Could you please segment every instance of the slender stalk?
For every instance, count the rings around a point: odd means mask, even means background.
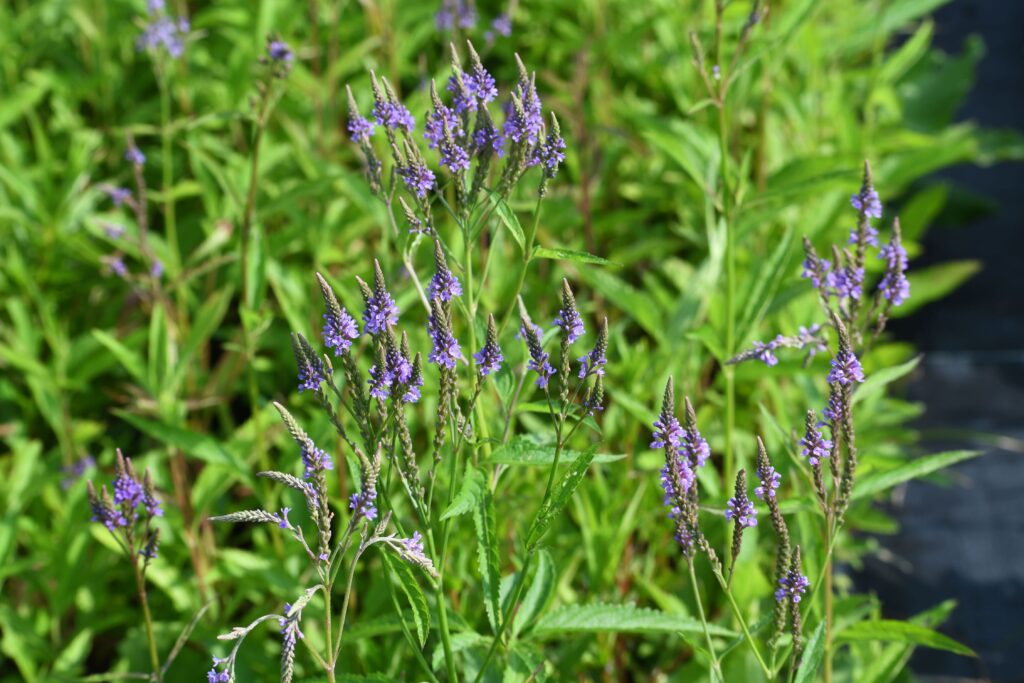
[[[361,547],[351,562],[350,568],[347,579],[345,592],[340,615],[338,621],[338,631],[331,658],[332,669],[340,653],[341,644],[349,605],[352,591],[354,576],[363,548]],[[333,671],[331,675],[331,680],[333,680]]]
[[[732,610],[743,631],[745,638],[754,654],[766,677],[770,680],[773,676],[772,670],[768,666],[750,632],[746,620],[735,599],[731,591],[727,589],[726,581],[719,571],[715,571],[714,574],[729,601]]]
[[[698,612],[698,615],[702,625],[713,669],[717,675],[719,681],[724,681],[724,677],[720,667],[720,663],[713,644],[708,624],[706,618],[694,569],[692,558],[688,558],[688,566],[689,574]]]
[[[522,255],[523,259],[513,296],[498,328],[499,334],[505,328],[515,311],[517,299],[523,287],[532,255],[533,248],[539,224],[542,197],[538,194],[532,224],[526,236],[526,240]]]
[[[327,662],[328,666],[326,667],[327,679],[330,683],[334,683],[335,679],[335,667],[337,654],[331,652],[330,647],[332,639],[332,630],[331,615],[332,609],[331,602],[332,586],[327,586],[324,592],[325,608],[325,614],[324,618],[325,624],[325,646],[327,649]]]
[[[138,596],[142,608],[153,675],[158,682],[163,680],[163,676],[158,655],[151,614],[148,603],[147,593],[145,587],[145,581],[143,577],[136,558],[132,555],[131,560],[135,577]]]
[[[834,614],[833,593],[833,565],[832,544],[835,533],[832,527],[831,517],[826,520],[825,537],[825,546],[828,550],[823,571],[824,611],[825,628],[824,633],[824,662],[823,679],[824,683],[831,683],[833,674],[833,618]]]

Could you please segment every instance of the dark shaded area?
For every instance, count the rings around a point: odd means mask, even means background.
[[[993,203],[991,211],[954,225],[955,205],[924,240],[924,254],[911,267],[967,258],[982,260],[985,269],[947,299],[893,325],[896,336],[916,343],[927,355],[908,388],[909,398],[925,402],[928,410],[917,426],[924,432],[927,452],[967,447],[985,450],[985,455],[952,469],[947,487],[915,482],[898,495],[890,510],[901,522],[900,534],[880,540],[888,552],[870,561],[856,580],[861,588],[878,592],[889,616],[904,617],[924,610],[950,596],[960,604],[942,630],[978,651],[978,661],[929,650],[919,650],[911,663],[915,673],[930,680],[1024,681],[1024,669],[1019,660],[1024,637],[1024,518],[1020,493],[1024,488],[1024,276],[1020,202],[1024,199],[1024,164],[1003,164],[989,168],[959,167],[937,177]],[[976,85],[957,118],[996,128],[1024,128],[1024,3],[1001,0],[958,0],[937,13],[936,45],[949,53],[960,53],[969,34],[981,34],[988,50],[978,69]],[[1000,436],[969,436],[967,432]]]

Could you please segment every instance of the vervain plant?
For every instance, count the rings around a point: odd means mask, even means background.
[[[824,557],[811,599],[822,596],[823,616],[814,637],[815,655],[807,660],[805,676],[813,674],[823,656],[825,681],[832,680],[831,661],[833,653],[833,550],[855,487],[857,460],[853,410],[855,387],[866,380],[858,356],[883,331],[890,310],[906,301],[910,294],[906,278],[907,256],[900,242],[899,220],[894,220],[889,243],[879,248],[878,232],[870,220],[882,218],[882,207],[872,182],[870,168],[866,163],[862,188],[850,198],[858,220],[849,237],[850,250],[832,246],[833,261],[821,259],[807,239],[803,275],[815,286],[830,327],[838,338],[827,381],[829,387],[828,400],[820,422],[815,411],[809,409],[800,448],[810,472],[806,479],[821,510]],[[744,529],[757,525],[757,510],[747,493],[746,473],[741,468],[735,477],[735,495],[726,502],[725,518],[732,521],[732,542],[724,565],[702,531],[697,471],[709,460],[710,448],[698,431],[696,414],[687,398],[684,427],[675,416],[674,388],[670,379],[650,447],[664,449],[666,463],[660,478],[680,549],[687,562],[699,616],[704,628],[712,678],[723,681],[720,659],[708,628],[693,565],[695,555],[703,552],[744,634],[744,641],[769,681],[781,675],[788,659],[791,677],[801,666],[804,649],[801,598],[811,584],[802,572],[800,545],[794,543],[776,495],[782,483],[761,439],[757,439],[756,472],[759,483],[754,494],[766,504],[776,539],[774,628],[768,642],[771,655],[766,657],[732,591],[732,579],[741,550]],[[826,349],[821,324],[816,324],[791,337],[780,335],[769,343],[755,342],[753,347],[729,360],[730,365],[757,358],[770,367],[779,363],[773,352],[781,348],[807,348],[808,359]],[[886,266],[871,289],[865,276],[866,257],[872,246]],[[828,426],[830,438],[825,438],[819,427]]]
[[[93,521],[103,524],[123,554],[124,559],[132,568],[139,605],[141,609],[151,669],[148,679],[159,682],[163,681],[169,668],[183,647],[205,609],[201,611],[185,629],[162,663],[154,631],[154,623],[149,604],[146,577],[151,561],[157,557],[160,535],[156,520],[163,516],[163,509],[148,468],[140,478],[129,459],[116,449],[116,472],[112,496],[104,484],[98,493],[92,481],[88,481],[88,497]]]
[[[354,580],[360,559],[371,546],[381,549],[385,576],[396,577],[413,610],[411,620],[392,595],[410,649],[426,676],[435,680],[433,668],[420,653],[432,626],[423,594],[407,567],[417,566],[432,584],[440,644],[449,681],[460,680],[449,620],[449,590],[445,583],[453,525],[464,513],[473,512],[485,613],[494,635],[475,675],[482,678],[498,649],[508,650],[508,626],[519,605],[540,544],[591,464],[596,447],[574,454],[569,470],[557,476],[569,443],[583,426],[600,431],[592,417],[603,408],[608,322],[600,323],[592,349],[578,358],[574,347],[586,330],[568,281],[562,283],[561,306],[554,322],[560,338],[557,358],[545,350],[545,331],[532,320],[518,295],[530,260],[537,223],[520,244],[523,254],[518,281],[499,323],[492,312],[484,316],[480,303],[493,249],[478,255],[485,228],[532,167],[539,167],[538,205],[564,156],[557,120],[546,131],[534,82],[522,65],[500,131],[486,106],[498,96],[495,84],[470,44],[471,68],[464,73],[456,58],[447,88],[453,103],[447,106],[434,86],[424,136],[449,174],[442,186],[412,136],[415,121],[388,81],[374,78],[374,121],[384,129],[393,164],[388,174],[371,143],[374,124],[358,114],[351,91],[349,131],[364,153],[370,187],[383,201],[397,233],[393,212],[396,195],[411,232],[401,260],[427,312],[428,364],[436,367],[436,382],[413,345],[409,332],[399,328],[399,309],[386,284],[382,266],[376,261],[371,284],[357,278],[363,301],[362,331],[324,276],[316,275],[325,305],[322,341],[334,355],[321,355],[301,332],[292,334],[300,391],[313,393],[358,472],[359,490],[348,494],[348,520],[336,530],[327,473],[335,460],[315,444],[283,405],[275,404],[303,456],[304,478],[271,470],[259,475],[302,493],[316,535],[312,542],[287,517],[291,508],[246,510],[212,518],[216,521],[271,523],[289,532],[305,555],[317,580],[279,614],[265,615],[220,637],[237,641],[225,658],[215,656],[210,681],[233,681],[240,643],[258,624],[277,618],[283,635],[281,681],[293,680],[297,642],[304,639],[298,623],[314,596],[323,601],[323,645],[307,649],[331,682],[335,680],[348,613],[357,589]],[[482,459],[495,445],[506,445],[515,435],[515,415],[529,375],[546,405],[554,437],[546,484],[538,506],[523,534],[520,569],[506,599],[500,599],[494,496],[503,469]],[[486,391],[489,377],[508,372],[500,343],[502,328],[518,307],[524,362],[511,372],[512,393]],[[425,463],[413,441],[410,415],[427,393],[435,413]],[[434,274],[424,288],[413,265],[413,250],[424,239],[433,244]],[[462,240],[462,261],[457,261],[433,212],[436,201],[455,225],[454,238]],[[337,577],[345,576],[338,615],[333,608]],[[474,260],[484,261],[479,286],[473,281]],[[459,332],[469,336],[467,353],[462,352]],[[462,279],[448,265],[455,262]]]

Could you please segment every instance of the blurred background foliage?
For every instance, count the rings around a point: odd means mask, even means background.
[[[537,612],[575,603],[628,602],[686,615],[694,608],[656,483],[663,456],[646,445],[667,376],[696,403],[703,431],[718,455],[725,441],[723,360],[753,342],[820,321],[815,295],[798,277],[802,234],[820,248],[844,241],[855,219],[847,198],[858,189],[863,159],[870,159],[889,223],[898,212],[910,256],[913,297],[898,315],[940,299],[981,267],[971,260],[913,269],[918,242],[936,215],[956,213],[957,191],[927,178],[948,165],[1024,158],[1024,142],[1016,134],[951,123],[985,48],[978,38],[953,55],[931,49],[933,0],[786,0],[773,3],[734,71],[727,107],[727,171],[734,186],[737,278],[733,349],[727,347],[720,151],[715,107],[710,106],[686,34],[692,28],[708,46],[715,29],[712,2],[589,0],[516,3],[511,36],[485,36],[488,22],[509,7],[479,1],[477,28],[454,35],[435,28],[436,3],[242,0],[167,3],[192,21],[192,35],[181,60],[155,63],[134,47],[146,9],[142,0],[11,0],[0,5],[0,580],[0,681],[69,680],[86,673],[144,670],[145,648],[132,591],[102,529],[90,523],[84,483],[73,470],[87,454],[109,473],[115,445],[151,469],[169,502],[160,557],[150,572],[158,635],[166,650],[205,601],[214,602],[172,670],[172,681],[202,677],[218,632],[292,598],[301,566],[266,529],[212,529],[205,517],[273,496],[251,473],[294,456],[268,402],[289,397],[295,378],[288,332],[317,330],[321,305],[312,272],[328,273],[343,300],[359,311],[354,275],[368,279],[373,258],[380,258],[405,311],[415,294],[400,282],[386,215],[367,189],[357,149],[347,141],[344,87],[350,85],[365,114],[370,106],[369,69],[390,78],[418,118],[427,109],[429,80],[446,76],[449,40],[472,39],[500,84],[515,80],[514,53],[537,73],[538,91],[561,121],[568,164],[550,190],[540,222],[539,245],[589,252],[614,262],[609,266],[541,259],[534,264],[523,295],[538,321],[555,314],[559,279],[571,280],[587,315],[607,314],[612,325],[604,451],[626,457],[595,468],[549,542],[551,585]],[[654,628],[564,628],[553,626],[528,638],[528,655],[546,659],[552,680],[598,677],[691,680],[706,666],[677,634]],[[755,434],[763,435],[785,481],[800,481],[794,443],[806,410],[823,405],[826,361],[785,356],[775,369],[749,362],[736,368],[735,452],[741,466],[752,462]],[[887,391],[916,365],[913,347],[883,339],[864,360],[869,378],[857,410],[863,478],[897,469],[914,456],[915,435],[905,424],[921,410]],[[257,63],[269,34],[279,34],[296,49],[296,62],[261,144],[251,272],[243,277],[239,235],[249,184]],[[396,676],[410,666],[387,593],[368,571],[354,612],[344,670]],[[166,269],[159,292],[171,306],[152,307],[146,255],[105,231],[110,221],[140,231],[130,210],[112,207],[103,186],[131,184],[130,168],[122,159],[129,135],[146,155],[151,246]],[[913,643],[852,642],[837,660],[846,680],[899,680]],[[736,591],[758,620],[769,607],[772,534],[749,533]],[[852,566],[896,525],[864,496],[854,506],[837,561]],[[498,504],[499,534],[510,548],[518,502],[536,493],[541,472],[519,467]],[[267,680],[277,668],[277,637],[250,640],[240,680]],[[812,514],[794,493],[790,509],[813,577],[822,554]],[[454,593],[473,599],[472,534],[453,559]],[[870,596],[847,595],[837,603],[841,621],[884,612]],[[730,55],[751,3],[729,2],[722,28]],[[757,680],[746,654],[725,660],[727,680]],[[729,625],[724,605],[705,579],[712,616]],[[719,479],[702,480],[713,507],[725,499]],[[109,257],[121,250],[132,277],[112,275]],[[468,634],[462,644],[469,670],[482,653]],[[953,606],[944,602],[918,622],[935,626]],[[527,193],[510,199],[513,209],[529,216],[534,198]],[[471,604],[459,629],[471,635],[481,616]],[[724,543],[721,524],[707,523],[713,543]],[[327,437],[328,424],[311,419],[310,433]],[[338,501],[348,485],[341,467]],[[503,553],[503,574],[515,564]]]

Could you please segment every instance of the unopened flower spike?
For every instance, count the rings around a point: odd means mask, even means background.
[[[605,373],[605,366],[607,362],[606,356],[608,341],[608,327],[607,318],[604,318],[599,329],[597,339],[594,348],[587,354],[578,358],[581,366],[577,377],[582,380],[591,375],[595,375],[601,378]]]
[[[486,338],[484,346],[474,356],[480,380],[498,371],[504,359],[497,338],[497,329],[493,314],[488,314]]]
[[[603,377],[598,376],[592,388],[588,389],[583,402],[584,412],[589,416],[593,416],[596,412],[600,412],[604,410],[604,386]]]

